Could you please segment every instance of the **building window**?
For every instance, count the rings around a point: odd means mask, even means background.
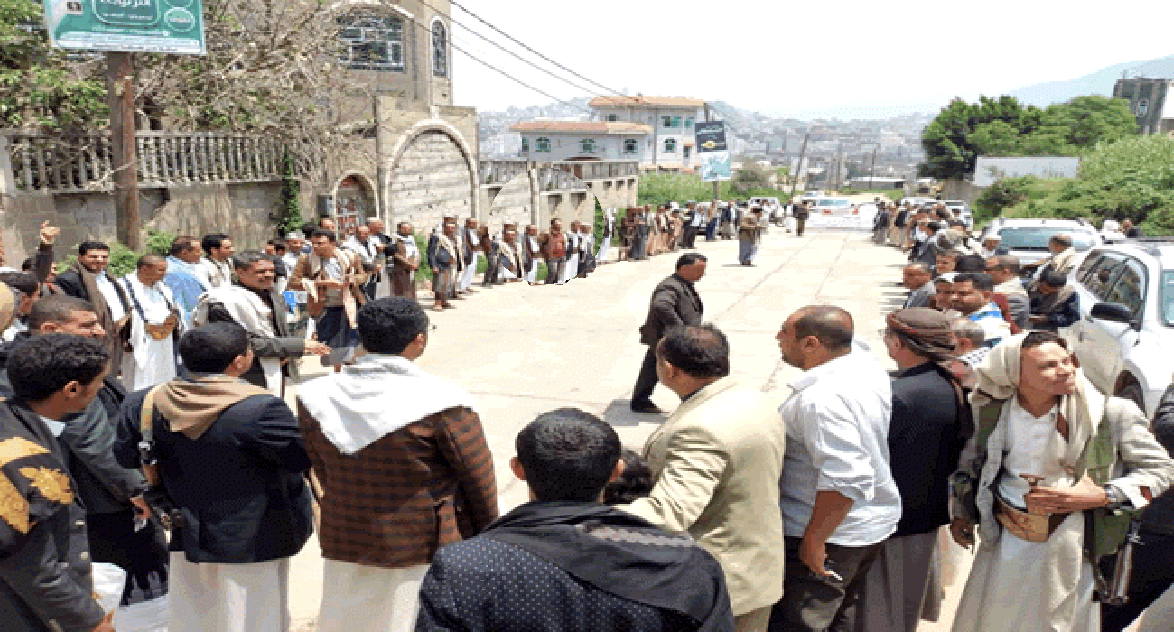
[[[522,137],[521,142],[521,153],[529,153],[529,139],[525,137]]]
[[[677,143],[676,139],[672,138],[666,138],[664,144],[664,153],[675,153]]]
[[[404,71],[403,36],[403,21],[397,17],[376,15],[369,13],[357,12],[338,17],[339,31],[339,38],[342,44],[340,62],[348,68],[357,70]]]
[[[692,148],[688,146],[684,146],[686,147],[683,147],[683,158],[687,160],[688,159],[690,158]]]
[[[1149,99],[1144,97],[1138,99],[1136,109],[1136,116],[1141,117],[1145,117],[1148,111]]]
[[[596,150],[596,142],[594,139],[586,138],[580,140],[580,149],[582,153],[594,153]]]
[[[442,21],[436,20],[432,26],[433,71],[434,77],[447,77],[448,52],[447,43],[447,31]]]
[[[634,154],[638,152],[638,141],[634,139],[626,139],[624,142],[624,153],[629,154]]]
[[[690,129],[694,127],[694,119],[693,117],[689,117],[685,119],[685,127]]]
[[[662,127],[669,128],[677,128],[681,127],[681,116],[662,116]]]
[[[538,152],[547,153],[551,152],[551,142],[549,138],[545,137],[539,137],[535,139],[535,151]]]
[[[611,122],[615,122],[619,121],[619,117],[618,114],[608,114],[606,117],[606,121]]]

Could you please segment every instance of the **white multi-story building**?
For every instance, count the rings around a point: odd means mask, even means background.
[[[520,157],[535,161],[592,160],[642,160],[650,151],[651,126],[628,122],[586,121],[527,121],[515,124],[509,129],[521,135]]]
[[[691,171],[698,165],[694,127],[695,122],[705,120],[705,101],[696,99],[676,97],[650,97],[639,95],[635,96],[607,96],[593,98],[589,104],[594,111],[593,118],[600,122],[638,124],[649,129],[649,133],[638,155],[642,168],[687,171]]]

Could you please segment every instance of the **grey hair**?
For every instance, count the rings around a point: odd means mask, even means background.
[[[299,239],[304,240],[305,236],[303,232],[299,231],[292,231],[286,235],[285,239]]]
[[[969,340],[977,346],[982,346],[985,340],[985,332],[978,323],[965,318],[958,318],[953,321],[952,326],[952,330],[956,338],[964,338]]]

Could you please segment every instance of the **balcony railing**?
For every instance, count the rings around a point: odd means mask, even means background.
[[[578,181],[587,181],[635,177],[639,177],[639,166],[637,161],[564,161],[538,162],[522,160],[482,160],[479,165],[483,184],[503,185],[517,176],[525,173],[528,168],[535,168],[538,173],[540,191],[563,190],[580,190],[584,188]]]
[[[282,178],[283,145],[276,139],[232,134],[141,131],[136,134],[136,168],[140,188],[156,188],[196,183],[235,183],[276,181]],[[112,148],[109,134],[87,134],[60,136],[9,130],[0,132],[0,142],[7,146],[15,189],[28,192],[43,191],[63,193],[112,190]]]

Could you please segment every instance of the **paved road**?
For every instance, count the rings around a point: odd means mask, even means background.
[[[589,278],[554,287],[498,286],[457,302],[457,309],[430,315],[437,327],[420,362],[426,370],[463,384],[475,397],[494,453],[502,513],[526,501],[526,489],[508,470],[515,434],[539,413],[568,405],[599,413],[615,426],[626,444],[638,448],[662,417],[631,414],[626,404],[646,347],[639,344],[637,329],[643,321],[653,286],[672,271],[676,255],[666,254],[649,261],[605,265]],[[816,303],[836,304],[849,310],[855,317],[857,336],[885,355],[878,334],[885,313],[900,306],[905,292],[895,284],[904,258],[895,250],[872,245],[864,232],[809,231],[802,239],[774,227],[765,237],[755,268],[737,265],[737,241],[699,242],[700,251],[710,258],[707,276],[696,285],[705,305],[705,319],[719,326],[731,340],[733,373],[783,400],[786,383],[799,372],[782,362],[774,336],[787,316],[801,306]],[[317,613],[321,582],[321,561],[316,539],[293,562],[292,601],[295,629],[310,630]],[[675,407],[678,399],[661,386],[653,398],[666,411]]]

